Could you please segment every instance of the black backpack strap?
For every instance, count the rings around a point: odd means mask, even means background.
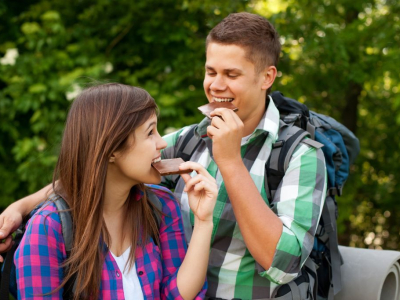
[[[337,220],[336,211],[336,204],[335,199],[331,196],[327,195],[325,199],[325,204],[323,208],[321,218],[323,222],[326,238],[325,236],[325,241],[328,240],[328,246],[330,253],[330,263],[332,271],[332,277],[331,281],[333,285],[333,294],[335,295],[342,289],[341,276],[341,272],[340,268],[342,264],[342,258],[339,251],[338,244],[337,229],[336,218]],[[331,296],[332,295],[332,291],[330,291]],[[332,290],[332,288],[329,289]]]
[[[199,136],[195,134],[195,130],[197,129],[197,124],[193,124],[195,125],[191,125],[189,129],[185,132],[183,136],[180,137],[177,144],[176,145],[176,153],[175,158],[181,158],[185,161],[189,161],[202,140]],[[174,186],[176,186],[180,177],[180,175],[173,175],[172,180],[174,182]]]
[[[191,126],[184,135],[185,136],[180,137],[180,140],[177,146],[176,158],[180,157],[181,158],[185,161],[189,160],[201,141],[201,138],[199,137],[195,134],[195,130],[197,129],[197,124],[193,125],[191,125]]]
[[[285,121],[280,120],[279,132],[277,141],[273,144],[270,156],[265,167],[266,176],[264,177],[265,183],[265,189],[269,200],[271,202],[281,182],[289,165],[289,163],[293,153],[298,145],[302,142],[316,148],[322,147],[323,145],[311,139],[305,139],[306,137],[310,137],[310,133],[303,129],[294,125],[294,121],[298,119],[295,117],[291,118],[290,115],[285,117]],[[288,124],[284,121],[290,122]]]

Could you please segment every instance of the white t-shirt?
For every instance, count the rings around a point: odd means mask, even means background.
[[[126,300],[143,300],[144,298],[139,279],[137,275],[136,265],[135,263],[130,270],[126,269],[125,271],[125,266],[128,260],[131,248],[129,247],[121,256],[117,257],[110,251],[118,266],[122,274],[124,295]]]

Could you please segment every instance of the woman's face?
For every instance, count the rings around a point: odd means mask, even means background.
[[[133,186],[139,183],[156,184],[160,183],[161,177],[159,174],[151,165],[153,161],[161,157],[161,153],[160,150],[165,148],[167,144],[161,137],[157,130],[157,116],[153,115],[142,125],[136,129],[134,133],[128,139],[126,147],[123,151],[118,151],[114,153],[114,162],[109,164],[109,172],[112,171],[120,183],[126,182]]]

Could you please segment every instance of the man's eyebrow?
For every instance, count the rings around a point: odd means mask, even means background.
[[[237,68],[232,68],[228,69],[224,69],[224,72],[228,73],[231,72],[241,72],[239,73],[243,72],[239,69]]]
[[[229,68],[227,69],[222,70],[226,73],[235,72],[243,73],[242,72],[240,69],[236,68]],[[207,66],[206,64],[205,68],[209,70],[214,70],[214,68],[210,66]]]

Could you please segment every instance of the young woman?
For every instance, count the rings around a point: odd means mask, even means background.
[[[158,173],[150,164],[160,158],[160,152],[166,145],[157,131],[157,106],[149,94],[142,89],[121,84],[111,83],[88,88],[79,95],[72,105],[67,119],[58,162],[54,173],[53,190],[68,202],[73,222],[73,248],[67,258],[59,215],[54,203],[50,201],[30,219],[25,234],[15,255],[19,299],[62,299],[65,285],[70,278],[74,279],[74,299],[204,299],[206,287],[205,281],[212,227],[212,213],[216,202],[217,188],[215,181],[198,163],[186,162],[179,168],[196,170],[197,176],[183,174],[195,220],[194,230],[190,245],[187,249],[179,207],[172,193],[168,190],[156,185],[161,179]],[[154,193],[162,203],[161,213],[154,208],[147,196],[148,192]],[[158,212],[161,219],[160,225],[155,217]]]

